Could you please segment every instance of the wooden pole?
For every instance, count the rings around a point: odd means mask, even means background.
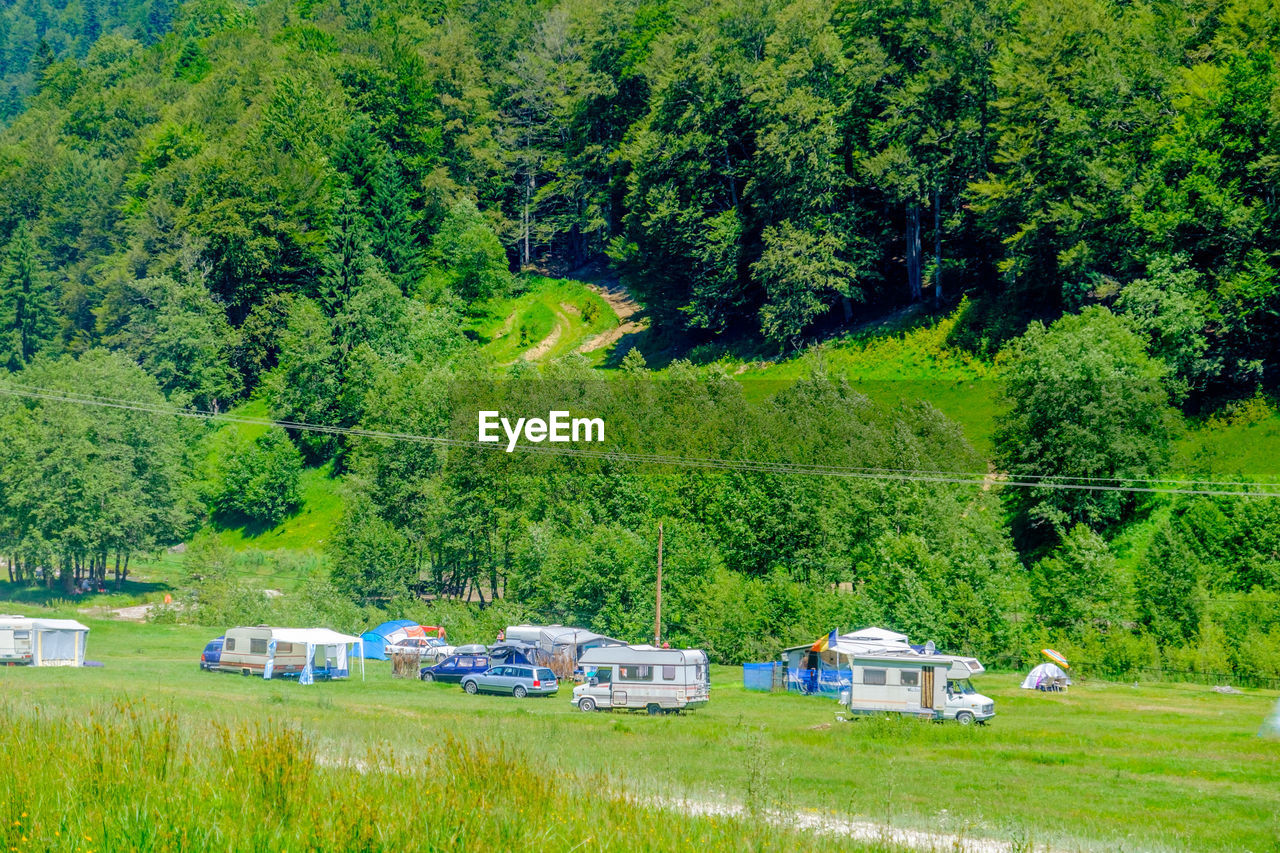
[[[655,611],[654,646],[659,648],[661,641],[661,615],[662,581],[663,537],[663,523],[659,522],[659,532],[657,563],[657,575],[656,588]]]

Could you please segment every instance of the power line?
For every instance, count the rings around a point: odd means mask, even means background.
[[[934,471],[926,469],[866,468],[745,460],[733,460],[557,447],[537,444],[518,444],[515,449],[527,453],[597,459],[606,461],[677,466],[698,469],[748,472],[958,485],[998,485],[1025,488],[1224,497],[1280,497],[1280,492],[1183,487],[1220,485],[1275,489],[1280,484],[1239,481],[1215,481],[1069,477],[1064,475],[1022,474],[1006,479],[985,473]],[[384,440],[402,441],[440,446],[504,451],[501,444],[418,434],[253,417],[190,409],[180,409],[168,405],[0,382],[0,394],[38,400],[94,406],[168,416]],[[1171,485],[1131,485],[1137,483],[1167,483]],[[1069,479],[1095,482],[1062,482]]]

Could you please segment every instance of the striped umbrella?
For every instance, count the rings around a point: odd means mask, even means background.
[[[1064,656],[1052,649],[1046,648],[1041,650],[1044,655],[1052,661],[1058,664],[1064,668],[1069,668],[1070,665]]]

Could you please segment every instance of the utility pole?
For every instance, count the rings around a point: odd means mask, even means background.
[[[662,581],[663,537],[663,523],[660,521],[658,532],[657,576],[656,589],[655,610],[654,647],[660,647],[661,639],[661,615]]]

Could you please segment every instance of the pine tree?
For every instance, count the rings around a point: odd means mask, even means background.
[[[421,254],[415,238],[416,215],[411,207],[408,192],[400,165],[395,157],[389,151],[381,160],[369,189],[369,199],[366,207],[369,217],[371,250],[383,263],[387,271],[405,294],[410,292],[421,272]]]
[[[37,256],[36,247],[28,226],[24,224],[17,229],[5,251],[3,265],[0,269],[0,320],[4,354],[10,369],[15,370],[31,360],[45,342],[52,338],[55,327],[54,314],[48,276]]]

